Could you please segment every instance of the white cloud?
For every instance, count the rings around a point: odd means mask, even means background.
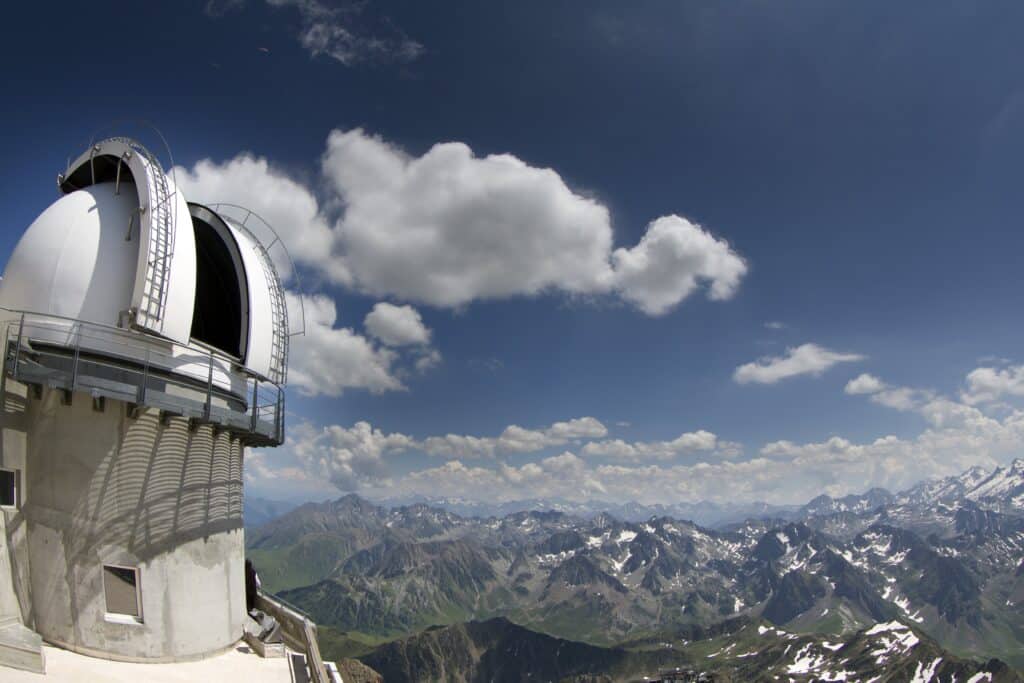
[[[364,326],[369,334],[375,337],[387,346],[423,345],[429,343],[431,334],[429,329],[425,326],[419,313],[416,309],[408,305],[398,306],[385,302],[378,302],[364,320]]]
[[[476,437],[452,434],[429,437],[422,442],[423,450],[432,455],[465,458],[491,457],[500,452],[509,453],[533,453],[555,446],[563,446],[571,441],[600,438],[607,435],[607,428],[598,419],[587,416],[553,424],[544,429],[527,429],[514,424],[506,427],[498,437]]]
[[[368,3],[345,0],[331,4],[317,0],[266,0],[269,5],[281,7],[293,7],[298,10],[301,26],[299,37],[301,45],[314,57],[327,56],[347,66],[363,62],[410,62],[423,55],[424,49],[420,43],[409,38],[391,22],[381,21],[372,33],[356,27],[355,18],[364,12]]]
[[[731,442],[720,441],[715,434],[705,430],[700,430],[693,432],[687,432],[670,441],[628,442],[618,439],[591,442],[583,446],[581,452],[584,456],[630,460],[651,459],[668,460],[680,455],[720,450],[722,455],[732,457],[738,453],[739,445]]]
[[[206,204],[221,203],[235,204],[251,210],[267,221],[279,235],[296,261],[319,268],[331,280],[342,283],[350,282],[351,278],[342,259],[332,257],[333,237],[330,227],[321,214],[317,199],[307,188],[271,166],[266,159],[242,154],[229,161],[219,164],[207,159],[199,161],[190,170],[179,166],[173,169],[178,186],[189,201]],[[288,265],[277,257],[276,249],[270,251],[280,270]]]
[[[432,436],[425,439],[422,443],[423,450],[430,455],[441,456],[449,456],[461,459],[487,457],[493,456],[496,448],[496,439],[484,437],[479,437],[467,435],[449,434],[442,436]]]
[[[780,330],[786,328],[786,324],[782,322],[778,321],[768,321],[763,324],[766,329],[776,330]]]
[[[304,465],[308,473],[330,480],[338,489],[345,491],[355,490],[369,482],[377,483],[387,475],[389,469],[385,459],[386,455],[403,452],[413,445],[413,440],[402,434],[387,434],[365,422],[359,422],[348,428],[335,425],[318,429],[307,423],[301,423],[291,430],[284,448]]]
[[[934,397],[934,392],[906,387],[891,386],[874,376],[867,373],[863,373],[846,384],[844,392],[850,395],[869,395],[872,402],[894,409],[902,411],[912,411],[917,410]]]
[[[901,411],[911,411],[916,410],[932,397],[931,392],[907,387],[888,387],[872,395],[870,400],[881,405]]]
[[[441,354],[437,349],[429,348],[420,348],[415,353],[414,366],[417,372],[423,374],[440,365],[443,359]]]
[[[573,499],[693,501],[708,500],[719,502],[763,500],[773,503],[801,503],[822,492],[838,496],[880,485],[898,491],[926,477],[953,475],[977,464],[990,468],[1024,452],[1024,411],[1011,409],[1000,418],[990,417],[974,406],[919,390],[887,386],[875,394],[905,389],[918,392],[913,407],[929,424],[915,437],[883,436],[858,443],[840,436],[802,443],[784,440],[765,443],[751,459],[722,457],[724,448],[739,447],[703,431],[689,432],[672,441],[630,442],[606,439],[579,444],[582,457],[571,451],[514,466],[500,458],[500,454],[525,452],[556,440],[604,439],[603,426],[592,418],[577,418],[532,431],[513,425],[494,438],[449,435],[418,440],[404,434],[388,434],[365,423],[319,430],[305,423],[290,431],[287,445],[269,457],[247,457],[247,477],[281,486],[312,486],[318,479],[329,479],[346,490],[355,486],[382,495],[413,493],[497,501],[543,497]],[[442,444],[435,454],[453,458],[437,466],[395,475],[390,466],[391,454],[426,449],[431,442]],[[674,463],[668,453],[692,453],[696,460]],[[475,466],[466,465],[466,458],[478,458],[483,453],[495,457]],[[615,463],[600,458],[618,458]]]
[[[767,357],[737,367],[733,376],[735,381],[741,384],[753,383],[773,384],[783,379],[801,375],[818,376],[840,362],[853,362],[861,360],[865,357],[858,354],[832,351],[812,343],[807,343],[797,347],[788,349],[785,356]]]
[[[617,248],[612,256],[616,283],[622,296],[649,315],[662,315],[669,311],[692,293],[702,281],[710,284],[709,295],[712,300],[724,300],[733,297],[747,271],[746,264],[725,241],[716,238],[700,227],[679,216],[666,216],[653,221],[638,244],[631,249]]]
[[[421,157],[413,158],[382,140],[358,130],[331,132],[323,162],[323,173],[346,206],[336,230],[347,260],[361,288],[375,295],[390,295],[440,306],[459,306],[474,300],[538,293],[551,287],[578,294],[609,290],[612,276],[608,260],[612,237],[608,210],[597,202],[573,193],[553,170],[531,167],[511,155],[476,156],[462,143],[437,144]]]
[[[589,438],[600,438],[606,436],[608,431],[604,424],[595,418],[587,416],[586,417],[576,418],[566,421],[553,423],[546,431],[550,438],[567,440]]]
[[[855,395],[872,394],[882,391],[886,385],[878,378],[868,373],[863,373],[858,376],[847,383],[844,389],[845,394]]]
[[[314,396],[318,395],[339,396],[345,389],[354,388],[367,389],[374,393],[404,389],[403,383],[394,375],[393,367],[398,355],[389,349],[376,347],[371,341],[349,328],[335,327],[337,313],[334,301],[326,296],[302,296],[306,322],[305,334],[292,338],[289,356],[289,384],[298,388],[305,395]],[[297,296],[288,293],[289,310],[296,310],[300,304]]]
[[[572,191],[555,170],[533,167],[509,154],[477,157],[468,146],[457,142],[437,144],[418,158],[360,129],[330,132],[316,185],[324,189],[321,204],[311,191],[262,159],[246,154],[220,164],[204,159],[191,169],[175,169],[186,197],[203,202],[230,202],[254,209],[277,229],[297,261],[319,271],[327,280],[373,295],[444,307],[460,307],[475,301],[559,292],[574,296],[618,295],[649,315],[665,314],[706,284],[712,301],[733,297],[748,267],[727,243],[684,218],[670,214],[652,222],[636,247],[614,249],[609,210],[599,201]]]
[[[1017,365],[1003,368],[985,367],[980,367],[973,370],[966,377],[967,388],[961,395],[963,401],[971,405],[995,401],[1006,395],[1019,397],[1024,395],[1024,366]]]

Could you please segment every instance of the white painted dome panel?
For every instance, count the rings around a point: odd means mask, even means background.
[[[120,194],[114,194],[114,183],[101,183],[63,196],[43,212],[25,232],[8,261],[0,288],[0,307],[68,317],[108,325],[117,325],[119,314],[129,307],[138,256],[138,240],[125,241],[129,222],[138,204],[134,187],[123,182]]]
[[[189,344],[195,302],[196,274],[197,265],[195,239],[192,221],[187,201],[182,192],[177,191],[170,176],[166,179],[175,201],[174,249],[169,262],[169,281],[165,301],[164,317],[160,331],[164,336],[184,344]]]
[[[239,248],[247,280],[249,300],[249,318],[248,341],[245,366],[264,377],[272,377],[272,354],[274,329],[276,324],[271,304],[271,287],[277,287],[276,283],[269,283],[266,277],[259,250],[246,230],[238,228],[237,224],[230,218],[225,218],[225,222],[228,226]]]

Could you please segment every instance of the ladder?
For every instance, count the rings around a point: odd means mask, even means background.
[[[270,381],[281,386],[286,383],[289,334],[289,320],[282,281],[267,248],[245,224],[255,215],[251,210],[245,209],[247,213],[244,219],[234,224],[243,230],[250,239],[257,253],[269,291],[272,317],[276,324],[273,325],[271,343]],[[218,212],[231,205],[216,204],[209,207]],[[280,240],[276,238],[270,246],[271,248]]]
[[[115,138],[131,148],[133,153],[139,156],[148,169],[149,205],[139,207],[140,235],[145,234],[140,225],[148,212],[150,225],[146,266],[144,293],[136,314],[136,322],[146,327],[160,329],[165,315],[168,292],[170,264],[174,252],[177,188],[172,192],[165,172],[158,159],[137,141],[127,138]]]
[[[277,323],[273,326],[271,344],[271,381],[279,385],[286,384],[286,373],[289,336],[287,306],[284,300],[283,289],[280,278],[268,252],[259,241],[254,239],[261,261],[266,279],[269,285],[271,310],[273,318]]]

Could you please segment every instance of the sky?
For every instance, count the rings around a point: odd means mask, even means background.
[[[975,466],[995,467],[1024,454],[1024,317],[1020,315],[1024,144],[1024,5],[1014,2],[668,1],[530,0],[514,3],[317,0],[213,0],[170,3],[36,3],[8,9],[0,49],[4,157],[0,198],[8,214],[0,234],[0,261],[5,262],[24,229],[56,196],[55,177],[98,131],[144,130],[189,201],[239,203],[260,213],[280,234],[298,268],[287,284],[295,337],[291,341],[286,444],[246,454],[249,493],[279,500],[327,499],[352,491],[377,499],[419,495],[489,501],[533,498],[800,503],[822,492],[839,495],[881,485],[894,489]],[[139,121],[151,122],[169,143],[163,145]]]

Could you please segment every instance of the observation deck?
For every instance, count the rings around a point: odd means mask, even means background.
[[[162,417],[178,416],[186,418],[194,425],[207,424],[233,433],[247,445],[263,447],[280,445],[284,440],[284,387],[257,374],[225,354],[126,329],[52,315],[0,308],[0,325],[5,339],[4,372],[12,379],[41,390],[44,386],[65,392],[65,401],[71,402],[74,392],[90,393],[97,409],[102,409],[105,398],[125,402],[131,411],[144,407],[160,409]]]

